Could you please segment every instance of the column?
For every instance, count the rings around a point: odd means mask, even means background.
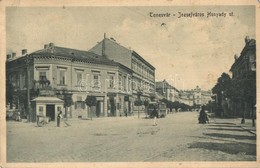
[[[103,106],[104,112],[104,116],[106,116],[107,118],[108,114],[108,107],[107,109],[108,104],[107,103],[109,98],[108,97],[106,93],[104,99],[104,105],[103,103],[104,108]]]

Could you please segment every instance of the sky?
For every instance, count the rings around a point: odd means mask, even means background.
[[[7,53],[16,52],[18,56],[21,55],[21,49],[27,49],[29,53],[43,48],[44,44],[53,43],[58,46],[83,50],[88,50],[102,40],[105,32],[108,38],[112,37],[120,44],[135,51],[155,67],[156,71],[155,77],[157,81],[165,79],[179,90],[194,89],[197,85],[205,90],[211,89],[215,84],[218,77],[224,72],[228,73],[231,66],[234,62],[234,54],[239,55],[245,45],[244,38],[248,36],[255,39],[255,6],[167,6],[139,7],[135,7],[7,7],[6,12],[6,40]],[[203,17],[179,17],[180,13],[204,13]],[[171,17],[151,17],[150,12],[157,14],[162,14],[169,13]],[[226,16],[213,16],[207,17],[207,12],[220,13],[224,12]],[[233,12],[232,16],[228,15]]]

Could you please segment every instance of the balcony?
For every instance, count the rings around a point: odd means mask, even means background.
[[[39,80],[35,80],[34,79],[33,84],[34,89],[38,89],[43,90],[51,88],[50,87],[50,80],[46,79],[48,78],[44,78]]]

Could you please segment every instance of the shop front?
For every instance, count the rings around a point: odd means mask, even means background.
[[[38,97],[34,99],[30,102],[32,102],[33,115],[34,113],[33,121],[36,121],[36,118],[40,116],[41,117],[49,117],[50,121],[55,121],[59,112],[61,111],[63,115],[65,114],[63,102],[64,101],[56,97],[45,97],[41,96],[43,97]]]

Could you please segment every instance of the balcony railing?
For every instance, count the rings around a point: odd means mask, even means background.
[[[49,81],[46,77],[45,79],[35,80],[33,82],[35,90],[36,89],[46,89],[50,88],[50,83],[51,85],[50,81],[50,79]]]

